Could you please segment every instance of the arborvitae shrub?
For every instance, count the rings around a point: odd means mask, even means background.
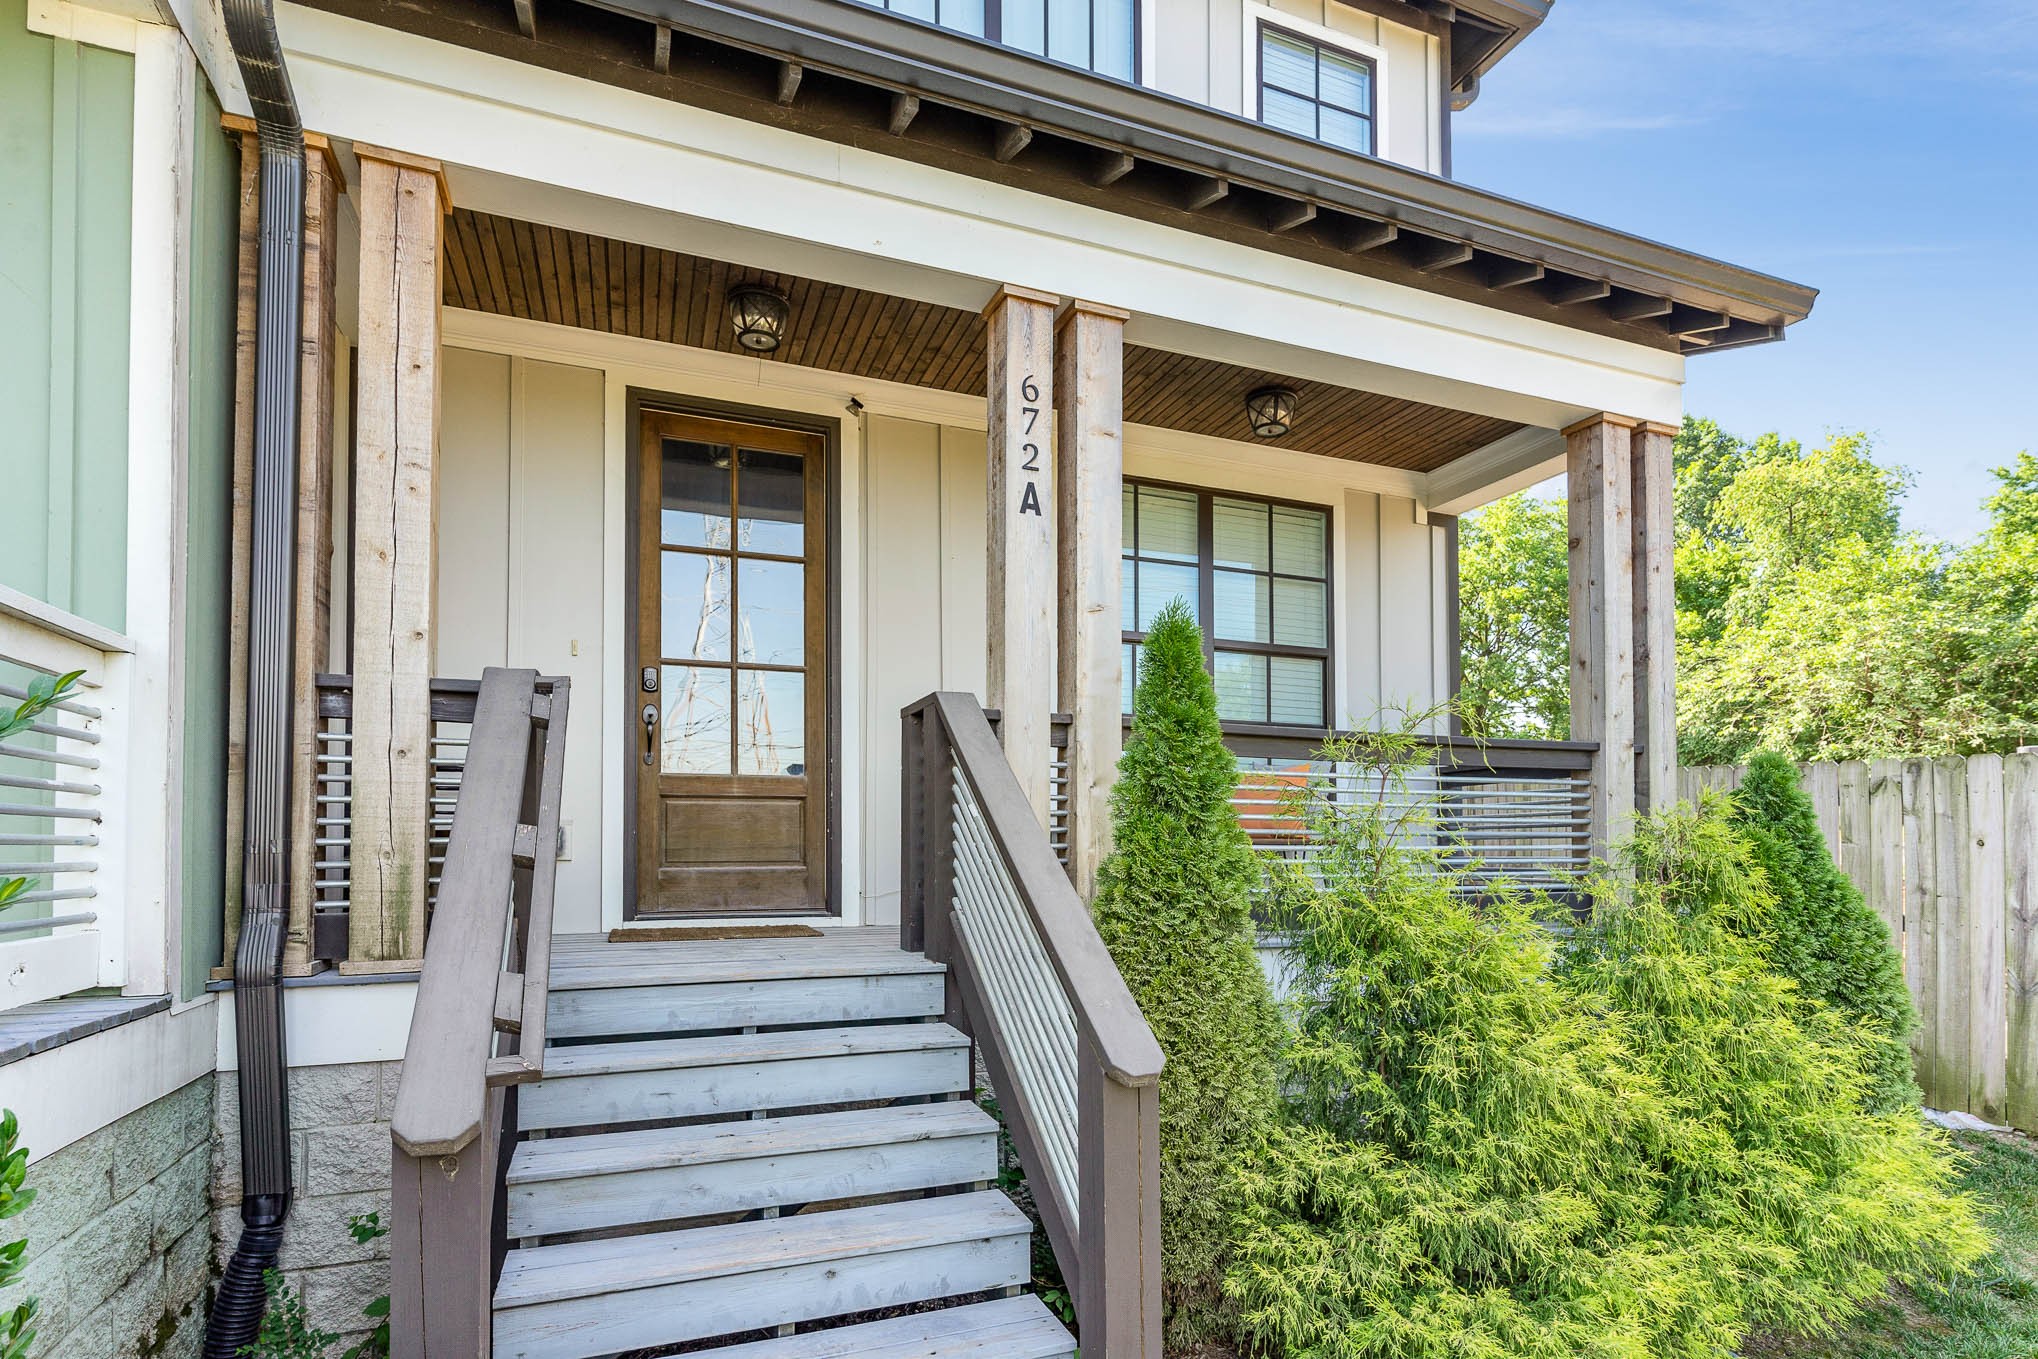
[[[1099,931],[1167,1056],[1159,1087],[1163,1270],[1170,1339],[1182,1343],[1222,1328],[1221,1266],[1229,1247],[1235,1176],[1242,1158],[1273,1114],[1279,1019],[1256,959],[1250,905],[1262,869],[1231,808],[1237,765],[1223,744],[1212,683],[1204,668],[1201,635],[1188,610],[1177,601],[1157,616],[1142,647],[1132,726],[1113,795],[1113,850],[1100,869],[1095,911]]]
[[[1779,754],[1756,755],[1732,801],[1733,819],[1768,878],[1774,899],[1766,930],[1770,963],[1806,991],[1855,1021],[1868,1082],[1866,1106],[1880,1113],[1913,1106],[1919,1101],[1908,1043],[1919,1021],[1903,977],[1902,961],[1885,924],[1831,859],[1809,798],[1802,790],[1795,767]]]
[[[1420,827],[1392,826],[1364,800],[1311,811],[1327,851],[1296,919],[1301,971],[1287,1123],[1276,1124],[1250,1165],[1239,1246],[1226,1280],[1247,1332],[1269,1352],[1306,1359],[1720,1359],[1758,1328],[1813,1333],[1838,1322],[1891,1281],[1963,1268],[1983,1247],[1970,1204],[1950,1191],[1951,1163],[1916,1117],[1863,1114],[1859,1068],[1837,1017],[1777,977],[1737,928],[1767,912],[1761,880],[1719,808],[1644,825],[1631,882],[1603,884],[1603,906],[1570,946],[1536,922],[1537,903],[1501,892],[1475,903],[1432,856],[1396,846]]]

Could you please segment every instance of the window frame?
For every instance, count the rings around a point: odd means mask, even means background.
[[[1197,612],[1203,620],[1204,670],[1214,678],[1216,652],[1316,660],[1323,662],[1323,708],[1318,722],[1296,723],[1220,718],[1221,729],[1228,735],[1292,736],[1298,733],[1318,733],[1333,730],[1337,677],[1336,584],[1337,517],[1334,506],[1318,502],[1140,476],[1122,476],[1121,487],[1148,487],[1197,497]],[[1324,643],[1321,647],[1227,638],[1220,644],[1215,635],[1215,501],[1221,498],[1270,507],[1305,510],[1324,516],[1324,575],[1319,578],[1272,570],[1271,558],[1268,571],[1238,573],[1323,584],[1324,594]],[[1137,563],[1136,546],[1137,516],[1134,512],[1135,538],[1120,545],[1121,597],[1125,588],[1124,571]],[[1121,645],[1143,646],[1147,635],[1144,630],[1121,628]]]
[[[951,0],[932,0],[937,17],[930,21],[894,8],[895,0],[857,0],[901,19],[987,42],[1109,80],[1121,80],[1134,85],[1145,85],[1149,63],[1148,40],[1152,28],[1148,11],[1151,0],[1126,0],[1132,8],[1133,29],[1131,37],[1132,71],[1123,77],[1098,70],[1095,66],[1097,7],[1111,0],[1085,0],[1090,12],[1090,39],[1091,63],[1082,66],[1008,42],[1003,37],[1003,15],[1005,0],[983,0],[984,31],[981,35],[942,23],[938,17],[941,10]],[[1042,0],[1043,8],[1041,29],[1044,49],[1051,47],[1049,0]]]
[[[1326,51],[1367,66],[1371,109],[1362,114],[1331,104],[1337,111],[1363,117],[1371,133],[1371,151],[1357,151],[1323,140],[1320,135],[1307,138],[1316,144],[1375,160],[1389,160],[1386,150],[1387,65],[1385,49],[1357,38],[1249,2],[1245,6],[1246,28],[1246,107],[1253,120],[1276,131],[1285,131],[1265,121],[1265,36],[1269,31],[1316,49],[1319,56]],[[1317,108],[1319,132],[1324,104],[1320,97],[1310,96],[1310,102]],[[1296,99],[1304,97],[1282,90]]]

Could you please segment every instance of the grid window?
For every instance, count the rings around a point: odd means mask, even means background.
[[[1263,24],[1259,29],[1260,119],[1270,126],[1362,154],[1374,154],[1375,67],[1371,61]]]
[[[1129,711],[1141,642],[1153,619],[1172,599],[1184,599],[1204,631],[1206,656],[1217,690],[1220,717],[1227,722],[1320,728],[1328,723],[1330,658],[1328,512],[1320,508],[1130,481],[1122,489],[1124,553],[1121,586],[1125,710]]]
[[[1138,0],[863,0],[884,9],[1126,81],[1138,80]]]

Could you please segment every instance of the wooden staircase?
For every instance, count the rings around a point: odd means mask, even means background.
[[[578,1359],[669,1347],[750,1359],[950,1356],[1068,1359],[1075,1343],[1039,1299],[1018,1293],[1031,1280],[1031,1223],[1001,1192],[985,1187],[997,1177],[998,1125],[974,1103],[970,1039],[942,1020],[946,970],[876,931],[840,930],[819,938],[626,943],[566,935],[553,945],[543,1080],[518,1091],[517,1142],[506,1170],[508,1249],[493,1294],[493,1353],[500,1359]]]

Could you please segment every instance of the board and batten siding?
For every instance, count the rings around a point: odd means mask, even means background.
[[[487,666],[527,666],[572,679],[576,701],[569,729],[562,818],[569,857],[557,866],[556,929],[580,933],[602,928],[601,823],[607,801],[601,784],[602,696],[613,683],[603,670],[604,374],[599,370],[448,346],[442,353],[441,429],[438,477],[436,674],[449,677],[477,678]]]
[[[126,597],[128,336],[135,58],[131,55],[28,32],[26,0],[0,0],[0,406],[7,418],[7,494],[0,498],[0,583],[117,631],[125,628]]]
[[[1256,27],[1248,23],[1248,9],[1273,11],[1272,22],[1286,18],[1378,50],[1382,88],[1377,108],[1380,156],[1430,173],[1443,171],[1441,59],[1440,45],[1425,33],[1333,0],[1191,0],[1155,0],[1146,11],[1154,23],[1151,70],[1146,83],[1158,90],[1248,118],[1257,118],[1257,90],[1247,83],[1255,62],[1247,44]]]
[[[564,808],[572,858],[560,865],[559,930],[595,930],[621,908],[603,900],[603,818],[622,816],[622,794],[602,784],[603,713],[634,720],[617,706],[621,679],[603,671],[604,619],[621,616],[620,602],[604,596],[604,496],[617,469],[604,466],[604,374],[601,370],[450,346],[444,356],[438,504],[438,674],[473,677],[486,665],[519,664],[573,676],[578,699],[569,748]],[[846,430],[839,503],[859,520],[836,567],[838,614],[854,632],[841,640],[844,694],[862,690],[862,702],[842,715],[844,750],[862,749],[839,770],[848,916],[880,927],[896,923],[899,887],[900,709],[937,688],[983,695],[986,678],[986,447],[984,431],[871,413]],[[1333,511],[1334,692],[1340,724],[1370,725],[1382,707],[1426,707],[1441,698],[1446,675],[1441,527],[1419,522],[1414,500],[1350,488],[1355,469],[1325,458],[1320,473],[1268,468],[1243,444],[1231,458],[1145,445],[1136,426],[1127,437],[1127,475],[1320,504]]]

